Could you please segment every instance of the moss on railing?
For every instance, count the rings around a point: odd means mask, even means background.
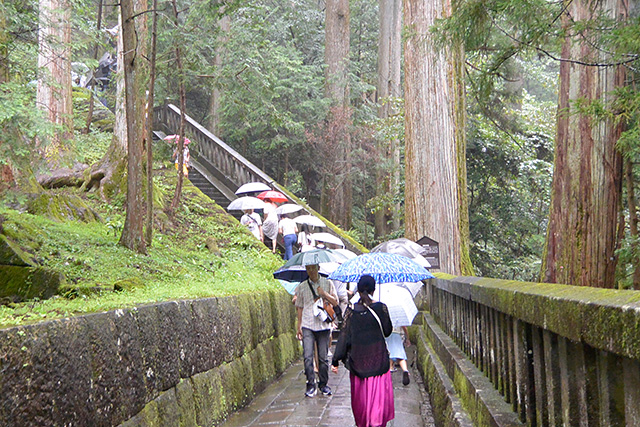
[[[636,359],[640,358],[640,292],[554,284],[511,281],[487,278],[453,277],[448,275],[438,274],[436,279],[431,279],[432,285],[463,298],[477,302],[531,324],[558,334],[571,340],[584,342],[592,347]]]

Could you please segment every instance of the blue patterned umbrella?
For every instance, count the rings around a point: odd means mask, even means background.
[[[408,258],[400,255],[382,252],[368,253],[360,255],[355,258],[346,261],[331,274],[328,278],[345,282],[356,282],[364,275],[371,275],[375,279],[377,283],[402,282],[416,282],[434,277],[429,271],[415,262]]]

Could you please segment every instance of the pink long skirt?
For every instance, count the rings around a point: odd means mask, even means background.
[[[391,374],[392,373],[388,372],[380,376],[370,377],[362,379],[352,374],[350,375],[351,391],[351,404],[355,422],[358,427],[385,426],[388,422],[394,418],[395,409],[394,405],[393,386]]]

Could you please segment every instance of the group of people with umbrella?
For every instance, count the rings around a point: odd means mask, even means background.
[[[288,260],[293,256],[295,246],[302,250],[307,250],[319,246],[331,245],[335,247],[344,247],[342,240],[332,234],[323,232],[309,233],[309,230],[327,226],[322,220],[312,215],[299,214],[303,207],[294,203],[289,203],[289,199],[281,192],[273,190],[266,184],[259,182],[252,182],[240,186],[235,194],[241,196],[230,203],[226,209],[231,210],[241,210],[245,213],[240,220],[259,240],[269,245],[273,253],[277,253],[277,235],[282,235],[285,250],[283,259]],[[263,219],[259,214],[255,211],[263,211]]]
[[[332,326],[322,312],[325,305],[344,306],[339,338],[331,362],[331,372],[338,372],[339,361],[343,363],[350,372],[351,396],[352,409],[357,426],[383,426],[394,417],[393,387],[391,377],[394,359],[398,361],[403,372],[403,384],[408,385],[410,380],[402,338],[400,332],[412,323],[418,311],[413,299],[423,285],[422,280],[434,277],[427,269],[429,263],[421,257],[422,246],[405,239],[394,239],[378,246],[369,253],[358,255],[343,250],[315,249],[295,255],[274,274],[294,297],[298,319],[298,337],[302,342],[307,384],[305,394],[311,398],[318,392],[329,396],[333,391],[327,386],[329,365],[328,356]],[[318,382],[313,367],[314,347],[318,353]],[[356,283],[357,287],[352,290],[346,285]]]

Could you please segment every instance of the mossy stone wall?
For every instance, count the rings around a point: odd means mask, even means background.
[[[300,346],[295,337],[295,311],[288,294],[283,291],[269,291],[257,294],[161,303],[0,330],[0,386],[3,391],[0,401],[0,425],[24,426],[35,425],[84,425],[101,426],[176,425],[193,426],[214,425],[225,418],[228,413],[242,406],[301,354]]]

